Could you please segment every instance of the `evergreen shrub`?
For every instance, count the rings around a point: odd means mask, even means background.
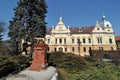
[[[18,71],[26,68],[30,65],[30,63],[31,59],[29,57],[21,56],[6,56],[0,55],[0,77],[2,77],[15,72],[20,72]]]

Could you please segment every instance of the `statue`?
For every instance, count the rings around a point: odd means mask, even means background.
[[[45,38],[33,38],[37,41],[34,43],[39,44],[45,44]]]

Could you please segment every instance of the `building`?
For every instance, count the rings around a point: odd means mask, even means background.
[[[116,36],[115,39],[118,51],[119,49],[120,51],[120,36]]]
[[[57,25],[56,26],[56,27],[53,26],[52,28],[48,28],[47,30],[46,39],[46,44],[48,44],[48,52],[55,51],[62,51],[66,53],[68,52],[73,53],[77,55],[86,56],[84,55],[89,55],[89,51],[92,50],[116,50],[116,45],[114,33],[112,26],[112,24],[108,21],[106,20],[105,16],[102,17],[102,21],[99,25],[98,21],[97,21],[95,26],[85,27],[70,27],[65,25],[62,19],[62,17],[59,18],[59,21]]]

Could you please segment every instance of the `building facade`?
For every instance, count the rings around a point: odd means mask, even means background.
[[[115,38],[117,47],[118,50],[120,50],[120,36],[116,36]]]
[[[56,27],[49,28],[47,29],[47,33],[45,37],[46,39],[46,44],[48,44],[48,52],[55,51],[62,51],[66,53],[74,53],[74,54],[82,56],[89,55],[89,51],[92,50],[116,50],[116,46],[114,32],[112,26],[112,24],[108,21],[106,20],[105,16],[102,17],[102,21],[99,25],[98,21],[97,21],[95,26],[85,27],[70,27],[65,25],[62,19],[62,17],[59,18],[59,21],[57,25],[56,26]]]

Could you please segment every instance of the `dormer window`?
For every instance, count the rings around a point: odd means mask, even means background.
[[[82,32],[81,26],[79,29],[79,32]]]

